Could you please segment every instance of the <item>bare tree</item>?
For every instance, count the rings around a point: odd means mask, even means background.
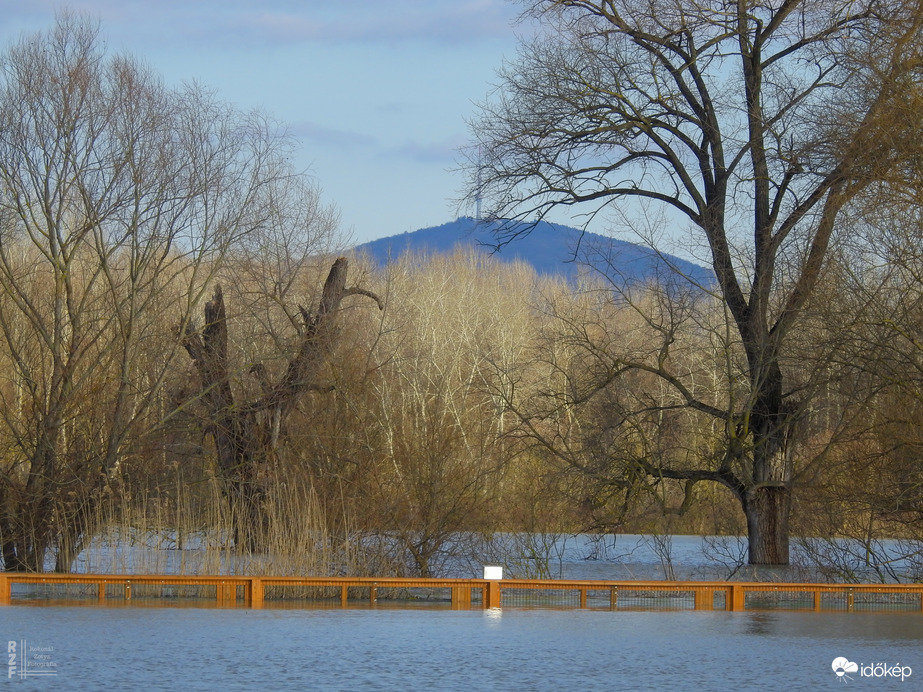
[[[503,480],[513,455],[503,438],[506,410],[491,393],[495,362],[515,362],[528,336],[528,297],[535,277],[523,266],[504,266],[479,251],[458,252],[428,257],[406,256],[390,265],[389,306],[376,355],[381,365],[372,383],[374,403],[365,425],[378,461],[369,464],[365,475],[368,512],[363,524],[395,556],[394,562],[423,576],[435,576],[447,565],[473,553],[472,532],[491,529],[509,503],[502,501]]]
[[[745,353],[743,396],[715,405],[702,400],[665,364],[643,368],[672,389],[683,405],[722,424],[723,446],[710,462],[691,469],[656,463],[656,475],[692,482],[714,481],[732,490],[746,515],[751,564],[788,564],[793,457],[798,423],[808,412],[809,392],[793,390],[782,356],[819,281],[843,209],[873,182],[895,179],[907,173],[921,114],[913,109],[920,80],[921,7],[916,0],[809,1],[805,0],[706,2],[699,0],[543,0],[529,3],[531,14],[545,21],[548,31],[523,47],[519,60],[503,70],[497,96],[473,125],[478,151],[470,157],[472,195],[485,198],[493,217],[540,218],[557,207],[578,205],[593,216],[611,204],[623,210],[631,202],[664,207],[676,221],[687,224],[702,237],[717,281],[712,290],[726,307],[729,326]],[[507,241],[520,232],[511,224],[498,240]]]
[[[252,551],[259,548],[263,530],[262,499],[265,493],[261,480],[267,464],[272,462],[285,422],[307,390],[327,387],[319,379],[319,373],[335,335],[341,300],[352,295],[361,295],[371,298],[383,309],[383,302],[375,293],[358,287],[347,287],[348,260],[342,257],[334,262],[327,277],[316,312],[312,314],[302,307],[300,313],[303,320],[296,351],[279,377],[273,382],[265,369],[257,364],[250,371],[261,385],[261,395],[249,402],[237,402],[232,387],[233,368],[228,358],[228,330],[225,304],[220,286],[216,287],[213,298],[205,306],[204,325],[199,332],[191,322],[186,326],[182,341],[195,366],[199,379],[201,400],[207,412],[208,432],[214,440],[219,474],[232,507],[234,518],[235,544],[238,549]]]
[[[807,561],[814,563],[821,571],[839,580],[914,579],[913,568],[923,550],[923,476],[921,428],[923,393],[923,345],[919,337],[923,318],[921,235],[920,177],[918,173],[907,186],[875,186],[851,211],[849,223],[854,232],[847,256],[840,263],[826,305],[827,320],[853,324],[839,348],[828,361],[839,373],[839,387],[833,392],[838,408],[852,399],[857,412],[846,431],[846,441],[819,469],[815,486],[800,499],[805,517],[799,523],[807,525],[798,544]]]
[[[161,422],[163,388],[179,345],[163,322],[186,322],[230,243],[267,223],[275,203],[271,193],[290,172],[282,166],[285,142],[262,120],[241,114],[198,87],[168,88],[153,74],[130,58],[104,55],[96,22],[64,12],[49,32],[25,37],[5,53],[0,68],[0,337],[3,377],[0,434],[4,451],[0,467],[0,539],[5,570],[43,570],[49,550],[56,550],[56,569],[67,570],[86,537],[100,501],[139,457],[144,438]]]

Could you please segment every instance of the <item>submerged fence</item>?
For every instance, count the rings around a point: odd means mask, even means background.
[[[439,603],[455,609],[484,608],[584,608],[618,610],[756,610],[777,609],[817,611],[866,611],[895,610],[923,612],[923,584],[834,584],[798,583],[626,581],[340,577],[201,576],[148,575],[37,574],[0,572],[0,605],[47,600],[68,603],[129,603],[156,598],[160,602],[207,598],[217,606],[262,608],[277,605],[344,607],[392,602],[428,604]]]

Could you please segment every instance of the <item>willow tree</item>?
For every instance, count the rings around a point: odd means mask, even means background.
[[[842,215],[856,195],[874,183],[900,174],[919,127],[920,109],[908,108],[919,88],[922,11],[916,0],[536,0],[527,11],[547,29],[522,46],[519,57],[501,71],[499,88],[472,126],[477,142],[470,158],[470,189],[495,218],[541,218],[558,207],[572,207],[594,216],[604,210],[663,209],[662,217],[699,235],[717,280],[708,290],[720,300],[745,358],[726,391],[744,389],[719,407],[700,400],[666,362],[652,368],[686,405],[719,421],[724,431],[722,450],[694,467],[658,463],[646,469],[658,477],[690,482],[713,481],[731,488],[747,519],[750,564],[787,564],[796,422],[809,410],[809,392],[792,392],[782,356],[819,281]],[[504,243],[522,231],[511,223],[497,240]]]

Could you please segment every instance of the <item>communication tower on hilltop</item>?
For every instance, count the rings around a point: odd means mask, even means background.
[[[479,222],[481,221],[481,188],[482,184],[481,169],[481,148],[479,145],[478,150],[478,164],[476,185],[475,206],[475,220]]]

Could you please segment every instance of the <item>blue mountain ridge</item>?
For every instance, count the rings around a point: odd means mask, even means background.
[[[537,273],[551,276],[558,275],[574,281],[590,264],[614,281],[628,285],[657,281],[674,283],[678,280],[703,286],[714,285],[714,276],[711,270],[686,260],[653,250],[649,247],[549,222],[480,221],[469,217],[461,217],[452,222],[367,242],[355,247],[354,252],[366,254],[376,265],[383,266],[407,253],[448,253],[460,246],[479,247],[504,262],[523,261],[532,266]],[[500,227],[506,237],[521,231],[521,236],[498,248],[495,232]]]

